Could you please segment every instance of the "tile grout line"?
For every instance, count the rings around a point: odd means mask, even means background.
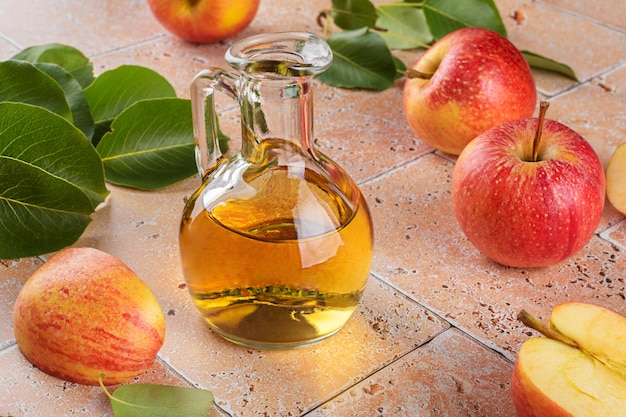
[[[181,371],[175,367],[158,352],[157,357],[161,364],[180,379],[195,388],[203,389],[209,391],[213,394],[215,394],[210,388],[200,383],[193,380],[187,376]],[[232,417],[232,414],[228,412],[220,406],[217,402],[217,397],[214,395],[213,407],[218,408],[220,412],[224,414],[228,417]]]
[[[411,302],[419,306],[440,319],[448,325],[448,327],[436,333],[422,343],[399,356],[383,366],[357,380],[344,389],[339,391],[324,401],[299,416],[305,417],[357,386],[387,368],[393,365],[412,353],[428,345],[445,333],[453,329],[458,331],[483,348],[495,354],[503,359],[512,365],[516,362],[510,358],[494,345],[490,347],[490,344],[467,331],[467,330],[441,315],[439,312],[415,299],[415,298],[390,282],[374,271],[370,271],[371,275],[383,284],[389,287],[403,295]]]
[[[623,226],[626,226],[626,217],[613,225],[609,227],[603,231],[597,234],[597,236],[605,241],[622,249],[626,252],[626,246],[623,246],[620,242],[613,239],[609,236],[613,231],[618,229]]]
[[[495,343],[490,343],[486,340],[484,340],[471,333],[466,329],[454,320],[448,319],[439,311],[428,305],[423,303],[417,299],[411,294],[398,287],[390,281],[375,271],[372,271],[371,274],[384,283],[400,293],[407,297],[412,301],[447,323],[450,327],[458,330],[469,337],[484,348],[489,350],[504,358],[507,362],[514,363],[514,358],[509,357],[504,349],[499,349]]]
[[[430,150],[418,155],[414,158],[403,162],[396,166],[383,170],[376,174],[370,177],[364,179],[358,182],[359,187],[363,186],[368,185],[381,179],[387,178],[392,175],[396,172],[411,166],[415,164],[423,158],[429,155],[434,155],[438,157],[444,159],[448,160],[438,155],[435,149]]]
[[[613,66],[605,68],[591,75],[587,78],[583,80],[578,80],[570,86],[563,89],[551,95],[545,92],[537,90],[538,92],[546,96],[548,102],[561,97],[579,89],[583,87],[592,85],[592,81],[606,76],[618,71],[626,66],[626,60],[623,61],[618,63]]]
[[[168,37],[170,35],[164,34],[159,34],[152,37],[143,39],[136,42],[124,45],[110,49],[99,52],[94,53],[91,55],[89,55],[90,60],[94,58],[97,58],[124,51],[133,49],[141,46],[145,46]]]
[[[617,32],[626,34],[626,30],[609,24],[600,20],[592,18],[586,15],[581,14],[577,12],[564,7],[557,6],[542,0],[540,0],[537,2],[553,9],[575,17],[588,21],[608,29],[613,30]]]
[[[351,389],[364,382],[407,356],[421,348],[428,345],[437,338],[451,329],[450,327],[449,327],[435,335],[421,344],[394,359],[387,364],[358,380],[344,389],[339,391],[321,403],[300,415],[299,417],[305,417],[326,404],[330,403],[337,398]]]
[[[340,390],[319,404],[304,413],[299,416],[304,417],[308,415],[326,404],[331,402],[338,397],[377,374],[419,349],[430,344],[434,340],[455,327],[454,326],[450,326],[439,332],[435,332],[432,336],[420,344],[400,355],[381,367],[357,380],[352,383],[344,389]],[[412,302],[419,305],[432,314],[440,318],[445,322],[448,323],[445,319],[441,318],[439,314],[426,307],[412,298],[408,297],[405,293],[398,291]],[[381,279],[373,272],[370,273],[375,276],[374,277],[385,285],[390,286],[395,289],[394,287],[388,284],[385,280]]]
[[[17,49],[18,51],[24,48],[20,45],[12,39],[0,32],[0,39],[1,39],[7,43],[10,46]]]
[[[11,339],[7,339],[2,343],[0,345],[0,356],[10,349],[18,345],[14,338],[9,338]]]

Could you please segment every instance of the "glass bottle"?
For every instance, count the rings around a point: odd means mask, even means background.
[[[236,71],[213,68],[202,71],[195,77],[191,88],[197,163],[203,183],[186,203],[180,229],[180,248],[183,270],[188,289],[197,309],[215,332],[230,341],[252,347],[282,349],[306,346],[324,339],[341,329],[357,307],[369,275],[373,246],[373,232],[369,209],[357,185],[342,168],[313,147],[313,78],[331,64],[332,52],[323,39],[307,32],[284,32],[252,36],[236,43],[226,52],[226,62]],[[242,145],[239,153],[227,159],[219,150],[214,95],[215,90],[238,101],[241,111]]]

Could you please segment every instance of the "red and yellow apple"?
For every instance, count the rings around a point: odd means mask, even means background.
[[[148,369],[153,363],[164,341],[165,331],[164,315],[158,302],[151,290],[129,267],[116,257],[93,248],[69,248],[58,252],[32,274],[18,294],[14,308],[13,319],[15,336],[19,349],[30,362],[42,371],[65,380],[90,385],[98,384],[99,375],[104,374],[104,383],[108,385],[127,382]]]
[[[207,43],[219,41],[237,34],[249,25],[256,15],[261,0],[147,0],[153,16],[169,31],[184,40],[201,43]]]
[[[547,103],[543,102],[540,117],[509,121],[488,130],[470,142],[458,157],[452,176],[452,201],[458,224],[470,242],[489,258],[501,264],[516,267],[539,267],[558,263],[572,256],[586,245],[593,236],[602,216],[605,199],[605,179],[603,166],[596,153],[586,140],[570,128],[556,121],[544,119]]]
[[[626,143],[622,143],[615,151],[612,155],[609,161],[606,172],[606,185],[607,197],[610,203],[622,214],[626,215]]]
[[[534,79],[527,62],[521,53],[508,39],[497,33],[483,28],[463,28],[446,35],[430,47],[409,72],[403,89],[403,102],[405,115],[410,126],[424,142],[446,153],[458,155],[469,142],[484,131],[503,122],[532,116],[536,106],[536,91]]]
[[[626,417],[626,317],[606,308],[592,304],[571,302],[559,305],[552,311],[549,326],[544,325],[524,311],[519,316],[523,322],[548,336],[528,339],[522,345],[518,354],[511,382],[511,393],[518,417]]]

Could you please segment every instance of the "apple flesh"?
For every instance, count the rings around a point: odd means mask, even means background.
[[[609,201],[621,214],[626,215],[626,143],[622,143],[614,152],[609,161],[606,172],[606,179],[607,197]]]
[[[147,0],[152,13],[157,20],[169,31],[181,39],[192,42],[205,43],[216,42],[232,36],[240,32],[250,24],[256,15],[261,0]]]
[[[70,248],[60,251],[34,272],[20,291],[16,300],[13,316],[14,332],[19,349],[30,362],[42,371],[65,380],[90,385],[97,385],[100,374],[104,374],[104,383],[108,385],[127,382],[148,369],[153,363],[164,341],[165,323],[162,310],[152,291],[136,274],[117,258],[99,250],[91,248]]]
[[[626,318],[612,310],[586,303],[565,303],[554,308],[551,315],[549,325],[551,329],[570,338],[574,343],[600,361],[614,372],[620,375],[626,380]],[[600,337],[596,335],[606,335],[606,337]]]
[[[526,341],[520,349],[514,370],[511,385],[512,396],[518,417],[589,417],[626,416],[626,379],[612,372],[595,359],[577,349],[547,338],[534,338]],[[610,338],[610,334],[602,337]]]
[[[418,136],[426,143],[446,153],[458,155],[469,142],[484,131],[503,122],[532,116],[536,106],[536,87],[530,68],[522,54],[508,39],[497,33],[483,28],[463,28],[446,35],[430,47],[416,63],[406,79],[403,92],[403,106],[408,123]]]
[[[620,373],[619,368],[624,369],[626,353],[626,317],[600,306],[583,303],[565,303],[553,309],[548,330],[539,325],[530,325],[548,336],[528,339],[522,345],[518,354],[511,381],[511,393],[518,417],[626,417],[626,374]],[[554,340],[552,332],[557,332],[556,336],[564,341]]]
[[[548,120],[539,124],[538,118],[527,118],[504,123],[481,134],[464,149],[457,160],[452,176],[452,200],[457,221],[470,242],[489,258],[501,264],[516,267],[540,267],[554,264],[569,258],[585,246],[593,236],[602,216],[605,199],[605,179],[603,166],[593,148],[577,133],[559,122]],[[537,158],[533,161],[533,151],[538,125],[543,126],[540,142],[537,147]]]

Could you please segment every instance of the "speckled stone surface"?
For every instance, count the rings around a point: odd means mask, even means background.
[[[626,219],[607,202],[600,225],[588,245],[566,262],[540,269],[507,268],[489,261],[465,238],[456,221],[451,202],[451,177],[456,158],[439,152],[425,144],[407,127],[402,108],[402,79],[383,92],[344,90],[316,83],[314,139],[317,148],[339,163],[357,180],[369,204],[375,226],[375,251],[369,281],[358,309],[340,333],[310,348],[288,351],[264,351],[235,346],[212,333],[195,310],[186,290],[178,252],[178,229],[184,201],[200,184],[195,176],[158,192],[141,192],[107,184],[111,193],[76,246],[93,246],[117,256],[130,266],[153,290],[166,315],[166,340],[153,367],[135,381],[207,388],[216,396],[210,416],[469,416],[473,417],[514,416],[509,384],[517,350],[533,333],[515,319],[522,307],[546,321],[553,306],[570,300],[596,303],[626,314]],[[5,0],[0,6],[0,56],[4,61],[26,46],[54,42],[75,46],[93,60],[95,75],[124,64],[146,65],[167,77],[180,97],[189,98],[189,82],[198,71],[209,66],[225,67],[224,52],[236,39],[267,31],[306,30],[322,34],[315,17],[330,1],[263,0],[255,21],[236,37],[210,45],[189,44],[170,35],[154,20],[145,1],[85,1]],[[533,69],[540,97],[550,101],[549,117],[566,124],[589,140],[605,166],[615,148],[626,141],[626,38],[623,0],[580,2],[572,0],[495,0],[514,45],[571,65],[579,80]],[[15,342],[11,317],[17,293],[33,271],[47,259],[39,258],[0,261],[0,364],[0,416],[112,416],[110,405],[99,387],[78,386],[42,373],[27,362]],[[233,138],[231,152],[239,150],[239,114],[234,101],[218,100],[222,129]],[[397,56],[410,67],[424,51],[398,51]]]

